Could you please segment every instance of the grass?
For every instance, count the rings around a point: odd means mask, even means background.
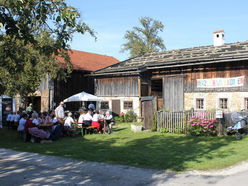
[[[50,144],[25,143],[20,140],[16,131],[8,131],[4,130],[0,131],[0,147],[21,151],[33,152],[82,160],[94,161],[117,164],[122,164],[147,168],[175,170],[217,169],[226,167],[248,159],[248,150],[247,146],[248,142],[248,136],[239,141],[235,140],[234,136],[208,137],[196,137],[181,135],[164,134],[157,132],[150,132],[132,133],[130,130],[130,124],[125,123],[123,124],[118,124],[114,126],[114,132],[110,135],[100,135],[98,134],[88,135],[84,137],[77,136],[72,138],[68,137],[61,138],[60,140]]]

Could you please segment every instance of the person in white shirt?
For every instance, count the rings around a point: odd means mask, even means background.
[[[34,112],[32,114],[32,119],[33,117],[32,123],[36,125],[36,126],[39,125],[38,113]]]
[[[84,110],[80,112],[80,115],[78,121],[78,127],[80,127],[81,128],[84,122],[84,118],[86,114],[86,111]]]
[[[64,125],[65,129],[68,129],[72,128],[72,125],[74,122],[73,118],[72,117],[71,118],[72,114],[73,113],[69,112],[67,117],[66,117]]]
[[[110,134],[112,130],[112,125],[114,124],[114,120],[112,115],[111,115],[109,111],[108,110],[105,114],[104,120],[105,124],[106,125],[108,130],[108,134]]]
[[[11,122],[12,114],[14,113],[10,112],[7,116],[6,121],[7,127],[10,127],[11,125],[10,120]]]
[[[100,111],[98,110],[96,110],[96,112],[93,116],[92,122],[92,126],[96,127],[98,132],[100,132],[102,127],[101,126],[99,122],[102,117],[101,118]]]
[[[27,117],[27,114],[23,114],[20,120],[19,119],[19,124],[17,130],[20,132],[24,132],[25,125]]]
[[[17,113],[14,115],[14,125],[16,128],[19,124],[20,116],[19,112],[15,112]]]
[[[12,112],[10,119],[10,125],[13,129],[14,127],[14,125],[15,113]]]
[[[84,119],[84,125],[87,126],[91,126],[92,119],[93,119],[91,114],[93,113],[89,110],[86,115],[85,115],[83,119]]]
[[[65,117],[64,110],[64,102],[60,102],[60,104],[55,110],[55,115],[57,118],[59,122],[59,124],[60,122],[63,126]]]

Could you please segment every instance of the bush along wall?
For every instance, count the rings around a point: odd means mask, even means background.
[[[216,136],[217,134],[217,130],[218,120],[216,119],[208,119],[202,118],[198,116],[193,116],[188,122],[188,129],[189,133],[193,136]]]
[[[126,113],[121,113],[119,117],[115,117],[115,121],[122,122],[120,123],[125,122],[136,122],[137,120],[137,114],[132,110],[127,110],[129,111],[125,114]]]

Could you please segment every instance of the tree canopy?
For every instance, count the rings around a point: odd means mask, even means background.
[[[42,78],[45,78],[47,74],[53,78],[65,78],[67,74],[72,71],[72,67],[68,53],[70,47],[68,43],[72,39],[73,33],[77,32],[83,34],[88,33],[96,39],[94,31],[85,23],[80,18],[80,13],[73,7],[66,4],[64,0],[0,0],[0,94],[5,94],[11,96],[17,95],[17,93],[24,97],[36,90],[40,83]],[[66,65],[66,70],[62,69],[57,60],[58,56],[62,57]]]
[[[164,26],[160,21],[147,17],[143,17],[139,19],[141,26],[142,27],[136,27],[136,26],[131,30],[127,30],[124,39],[128,41],[126,43],[122,45],[122,52],[126,51],[130,51],[130,56],[133,57],[138,55],[142,55],[146,53],[157,52],[163,50],[165,50],[165,46],[163,43],[163,39],[157,35],[159,32],[163,32]]]

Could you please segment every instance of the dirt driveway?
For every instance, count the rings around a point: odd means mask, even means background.
[[[0,149],[0,185],[111,185],[158,185],[234,185],[238,183],[239,186],[248,184],[246,180],[248,173],[248,163],[244,162],[236,166],[218,171],[207,172],[199,171],[168,173],[166,171],[162,171],[147,169],[143,169],[120,165],[114,165],[92,162],[80,161],[57,157],[16,151],[4,149]]]

